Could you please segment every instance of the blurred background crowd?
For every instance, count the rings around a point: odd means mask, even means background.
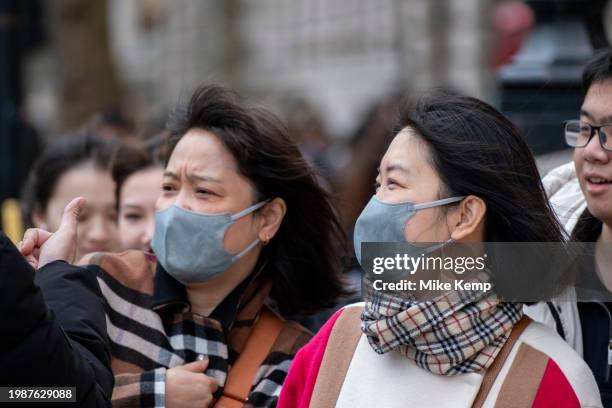
[[[275,111],[283,119],[309,161],[317,168],[322,182],[338,199],[338,207],[347,233],[372,193],[376,167],[389,142],[396,104],[403,95],[432,86],[441,86],[484,99],[501,109],[523,130],[544,172],[569,158],[563,142],[562,121],[577,116],[581,101],[580,75],[583,64],[596,49],[608,46],[612,27],[612,7],[607,0],[228,0],[0,0],[0,201],[2,205],[2,228],[15,240],[29,223],[53,229],[52,198],[43,188],[53,184],[55,196],[69,164],[87,160],[94,164],[82,180],[64,179],[65,188],[94,188],[102,218],[133,223],[146,216],[125,212],[138,207],[140,180],[125,190],[136,197],[124,212],[116,202],[121,192],[112,182],[123,184],[135,170],[155,170],[148,173],[150,185],[157,185],[163,162],[164,125],[171,108],[198,84],[209,80],[231,87]],[[65,135],[92,132],[104,139],[124,143],[121,152],[106,152],[102,146],[66,146]],[[65,163],[53,175],[48,163],[32,168],[37,160],[54,160]],[[64,143],[52,157],[39,157],[45,148]],[[123,243],[123,247],[149,246],[145,238]],[[108,182],[93,183],[97,174],[106,174]],[[83,251],[110,248],[93,243]],[[111,167],[112,158],[121,165]]]

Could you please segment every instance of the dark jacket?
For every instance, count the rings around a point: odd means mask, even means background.
[[[76,403],[69,406],[96,407],[109,407],[114,381],[110,365],[110,354],[107,336],[104,303],[95,274],[82,268],[59,261],[49,264],[35,272],[4,234],[0,231],[0,325],[2,332],[0,339],[0,386],[21,386],[76,387]]]
[[[610,359],[612,353],[610,347],[612,339],[612,321],[610,309],[612,304],[600,302],[582,302],[577,304],[580,315],[583,340],[584,359],[592,371],[599,387],[604,407],[612,407],[612,380],[610,377],[611,370]]]

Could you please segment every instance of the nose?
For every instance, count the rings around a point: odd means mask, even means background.
[[[590,162],[598,162],[607,163],[610,159],[610,153],[603,149],[600,140],[599,134],[596,130],[596,132],[591,139],[584,148],[584,157],[585,161]]]
[[[191,198],[187,192],[186,189],[181,189],[181,190],[177,196],[175,201],[170,204],[174,204],[179,207],[189,211],[193,211],[192,205],[190,204],[191,202]]]
[[[391,202],[393,196],[391,195],[389,190],[383,185],[381,185],[377,192],[375,194],[376,197],[379,201],[384,202]]]
[[[155,226],[154,221],[154,217],[150,216],[147,221],[147,225],[141,237],[141,242],[143,246],[143,247],[147,247],[150,245],[154,232],[154,228]]]
[[[103,216],[94,216],[87,230],[86,238],[93,244],[97,246],[104,246],[110,240],[111,236],[111,229],[110,222],[106,221]]]

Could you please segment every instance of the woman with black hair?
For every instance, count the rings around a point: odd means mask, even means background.
[[[116,150],[112,160],[111,173],[116,186],[115,195],[117,207],[119,243],[122,250],[136,249],[151,252],[150,246],[154,230],[155,204],[161,192],[163,174],[165,135],[162,133],[146,141],[136,139],[124,139]]]
[[[59,226],[65,206],[78,195],[88,200],[80,215],[78,233],[77,260],[89,253],[101,251],[114,251],[118,249],[117,217],[116,202],[114,194],[115,184],[111,176],[110,163],[116,145],[113,141],[104,138],[95,133],[81,131],[77,133],[64,136],[48,146],[37,160],[31,170],[22,195],[22,205],[26,225],[50,231],[56,231]]]
[[[282,320],[264,301],[271,299],[282,314],[311,313],[334,304],[343,291],[337,254],[343,235],[330,201],[281,123],[267,111],[249,105],[232,92],[217,86],[204,86],[196,89],[186,109],[177,111],[170,122],[171,137],[170,154],[164,169],[162,194],[158,201],[154,236],[152,242],[155,258],[137,250],[118,254],[97,254],[87,258],[88,268],[99,271],[99,283],[108,303],[108,331],[111,343],[115,381],[113,400],[115,406],[234,406],[267,407],[275,405],[286,374],[295,353],[312,335],[294,322]],[[40,258],[66,259],[65,252],[58,245],[47,247],[35,238],[48,235],[32,229],[26,235],[22,248],[32,258],[34,247],[40,247]]]
[[[426,299],[417,289],[407,293],[376,290],[365,280],[365,304],[350,305],[336,313],[310,342],[295,357],[279,398],[279,407],[462,407],[501,406],[524,407],[600,407],[601,403],[593,377],[585,363],[555,332],[523,317],[522,304],[506,302],[495,290],[451,289]],[[476,99],[440,91],[432,91],[412,100],[402,108],[397,133],[380,164],[376,192],[356,222],[354,236],[356,255],[361,261],[361,242],[404,242],[411,247],[434,251],[452,247],[447,243],[559,242],[563,240],[562,230],[547,201],[532,154],[515,126],[494,108]],[[488,276],[476,275],[477,283],[495,282],[495,270]],[[516,269],[516,279],[528,272]]]

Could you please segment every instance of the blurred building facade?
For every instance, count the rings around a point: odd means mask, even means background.
[[[458,89],[469,94],[490,99],[491,79],[486,45],[489,39],[486,13],[492,0],[244,0],[107,0],[107,21],[111,56],[122,90],[122,109],[142,123],[160,121],[180,97],[186,97],[195,84],[205,81],[220,82],[247,92],[277,108],[286,95],[295,95],[308,99],[321,109],[325,123],[335,135],[345,135],[352,130],[357,119],[370,105],[389,93],[441,85]],[[52,131],[56,126],[48,123],[54,115],[52,101],[57,88],[48,85],[30,89],[29,100],[38,112],[33,118],[38,126]],[[45,83],[39,78],[53,68],[32,70],[33,83]],[[55,61],[64,65],[71,61]]]

